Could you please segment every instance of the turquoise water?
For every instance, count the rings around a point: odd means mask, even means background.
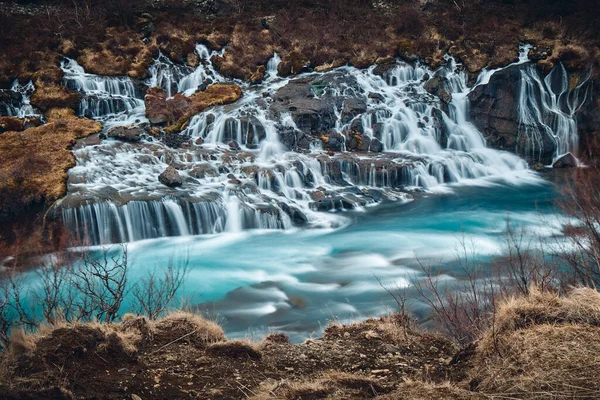
[[[524,226],[539,234],[548,236],[558,233],[554,203],[556,190],[553,184],[541,180],[538,185],[510,186],[499,184],[486,187],[454,188],[451,193],[423,195],[407,204],[389,204],[359,212],[344,215],[349,220],[344,228],[333,230],[256,231],[208,236],[168,238],[128,244],[133,280],[149,268],[162,268],[170,262],[187,262],[191,270],[185,283],[184,302],[220,321],[229,336],[260,335],[270,331],[285,331],[295,340],[318,334],[330,320],[348,321],[383,314],[393,309],[393,302],[377,282],[378,277],[386,287],[410,287],[410,281],[416,277],[415,258],[444,267],[444,274],[461,279],[453,273],[454,255],[461,238],[466,237],[483,259],[501,254],[507,216],[514,226]]]

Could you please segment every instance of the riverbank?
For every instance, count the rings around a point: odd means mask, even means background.
[[[576,289],[562,297],[533,289],[527,297],[504,299],[493,317],[493,326],[472,344],[462,349],[443,337],[418,330],[406,317],[398,314],[350,325],[331,324],[320,339],[308,339],[300,344],[289,344],[285,335],[274,333],[259,341],[226,340],[219,326],[196,315],[177,312],[156,321],[130,315],[117,324],[62,324],[44,329],[33,335],[13,334],[14,341],[10,351],[1,355],[2,377],[0,392],[5,399],[69,399],[73,398],[120,399],[204,398],[217,399],[368,399],[483,399],[507,396],[514,398],[596,398],[600,390],[595,376],[600,372],[597,361],[600,308],[600,295],[592,289]]]

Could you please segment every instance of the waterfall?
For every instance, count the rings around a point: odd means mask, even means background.
[[[35,89],[32,81],[30,81],[25,84],[20,84],[18,80],[15,80],[9,90],[0,90],[1,95],[0,100],[0,116],[11,116],[21,118],[37,115],[33,107],[30,103],[30,98]]]
[[[518,143],[525,143],[524,153],[528,154],[534,158],[539,158],[545,146],[545,139],[548,138],[552,141],[555,148],[553,161],[568,152],[577,153],[579,141],[577,130],[576,114],[587,100],[589,93],[588,76],[581,79],[575,88],[569,90],[569,77],[563,65],[559,64],[543,79],[533,64],[528,64],[520,70],[521,77],[518,104],[519,126],[519,138]]]
[[[258,209],[243,206],[235,195],[227,201],[225,208],[217,202],[184,202],[171,199],[148,201],[132,201],[122,206],[108,201],[91,203],[72,208],[61,209],[63,222],[71,229],[77,239],[84,243],[95,244],[105,244],[136,241],[160,237],[211,234],[223,232],[240,232],[247,229],[284,229],[292,227],[288,217]]]
[[[266,76],[267,80],[271,80],[276,78],[277,77],[279,64],[281,63],[281,57],[275,52],[273,57],[268,61],[266,71]]]
[[[336,134],[342,151],[329,154],[323,150],[322,132],[310,132],[303,118],[315,118],[310,103],[305,114],[297,115],[294,106],[275,113],[276,94],[297,80],[276,76],[280,57],[275,54],[268,64],[264,82],[260,84],[241,83],[245,95],[234,104],[214,107],[193,117],[180,135],[191,138],[191,144],[174,150],[157,141],[124,143],[114,140],[75,149],[77,165],[69,171],[68,196],[58,208],[60,217],[79,239],[95,244],[133,241],[151,238],[236,232],[251,229],[288,229],[292,227],[340,227],[348,221],[339,211],[357,209],[384,201],[407,201],[414,190],[445,191],[456,185],[490,185],[499,180],[516,185],[538,180],[524,160],[513,154],[487,148],[483,135],[468,119],[470,89],[467,73],[452,57],[446,57],[446,64],[434,71],[423,65],[399,62],[379,76],[374,67],[364,70],[344,66],[330,72],[306,74],[299,79],[309,82],[310,95],[300,101],[322,101],[332,106],[327,130]],[[528,46],[522,46],[518,62],[514,63],[522,72],[519,112],[521,123],[520,133],[534,139],[540,134],[535,129],[551,132],[561,152],[576,147],[576,129],[573,118],[588,94],[582,85],[569,91],[564,69],[556,69],[545,79],[540,79],[533,65],[527,62]],[[126,77],[104,77],[86,73],[75,61],[67,59],[62,64],[65,85],[83,94],[79,113],[101,120],[108,126],[145,123],[143,93],[137,82]],[[211,60],[216,53],[199,44],[195,49],[201,61],[196,68],[173,62],[160,53],[151,69],[146,85],[163,87],[170,97],[180,92],[187,96],[213,82],[229,82],[214,69]],[[359,130],[371,149],[379,142],[384,151],[379,153],[349,152],[348,133]],[[171,189],[161,184],[156,177],[169,165],[175,166],[182,179],[183,187]],[[436,76],[447,93],[445,102],[426,91],[426,81]],[[495,70],[483,71],[474,87],[487,84]],[[351,105],[350,112],[345,108],[348,98]]]
[[[161,52],[149,70],[150,77],[144,82],[150,87],[162,87],[170,98],[178,92],[184,93],[187,97],[197,91],[203,84],[212,83],[224,80],[215,69],[210,60],[214,56],[223,55],[224,49],[219,52],[215,51],[210,51],[205,45],[197,44],[195,50],[200,60],[200,65],[195,69],[183,64],[176,64],[163,54]]]
[[[67,58],[60,64],[64,74],[63,82],[69,89],[79,92],[82,96],[78,110],[79,115],[103,121],[111,125],[130,125],[148,121],[145,118],[145,108],[143,99],[144,91],[136,86],[133,80],[128,77],[107,77],[86,73],[83,68],[74,60]]]

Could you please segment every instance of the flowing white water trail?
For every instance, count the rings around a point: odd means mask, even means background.
[[[20,118],[24,118],[30,116],[40,116],[34,109],[30,102],[31,96],[35,90],[32,80],[24,84],[20,84],[18,80],[15,80],[9,90],[5,91],[0,90],[0,92],[6,92],[6,96],[8,97],[8,101],[0,102],[0,116],[5,115]]]
[[[470,185],[487,186],[505,183],[516,185],[539,183],[539,179],[517,155],[486,148],[482,134],[468,120],[468,97],[467,73],[451,58],[436,72],[418,64],[412,65],[401,62],[381,76],[374,73],[374,67],[367,70],[345,67],[329,72],[304,75],[301,79],[309,80],[311,96],[333,104],[333,122],[330,129],[341,135],[358,125],[373,144],[380,141],[384,153],[358,153],[342,152],[328,157],[317,135],[300,131],[305,128],[293,111],[274,112],[276,94],[296,80],[276,76],[280,57],[276,54],[268,64],[264,83],[258,86],[241,83],[245,95],[235,104],[220,106],[195,116],[181,134],[194,142],[201,137],[203,144],[171,149],[153,140],[130,144],[110,140],[76,150],[77,166],[70,171],[69,194],[60,206],[66,223],[96,244],[174,236],[239,231],[249,229],[288,229],[293,226],[316,227],[338,227],[347,224],[347,218],[333,211],[353,209],[359,211],[368,205],[391,200],[409,201],[412,190],[448,192],[454,186]],[[128,78],[102,77],[86,73],[71,59],[63,63],[66,84],[84,94],[81,113],[89,113],[109,126],[145,123],[144,104],[137,83]],[[152,76],[145,83],[151,86],[160,85],[170,95],[183,91],[187,96],[213,82],[229,82],[214,69],[210,60],[216,53],[199,44],[196,49],[201,61],[196,69],[173,63],[161,54],[150,70]],[[564,94],[564,84],[550,94],[551,77],[542,87],[547,100],[523,106],[530,112],[538,108],[553,111],[565,102],[573,116],[580,106],[580,93]],[[170,189],[158,182],[157,177],[169,165],[175,165],[184,181],[182,189]],[[442,88],[450,94],[452,100],[446,105],[425,90],[426,76],[443,77]],[[291,152],[281,140],[285,134],[308,140],[303,150]],[[347,99],[364,104],[364,110],[348,118],[344,109]],[[510,66],[535,71],[526,61],[528,46],[523,46],[518,61]],[[485,84],[496,70],[483,72],[475,86]],[[566,124],[564,131],[576,136],[576,127]],[[240,151],[228,149],[231,141],[236,141]]]
[[[148,122],[145,116],[145,107],[143,99],[143,91],[130,77],[107,77],[86,73],[83,68],[74,60],[67,58],[60,64],[64,74],[63,81],[67,87],[82,94],[78,111],[79,115],[99,120],[103,122],[106,129],[118,125],[124,126]]]
[[[568,152],[578,153],[579,138],[577,132],[576,114],[588,99],[590,87],[587,83],[589,75],[580,79],[575,88],[569,90],[569,77],[563,65],[559,63],[543,80],[539,75],[533,64],[521,69],[520,93],[518,102],[519,120],[519,135],[524,137],[528,148],[523,149],[534,157],[539,156],[544,149],[544,142],[546,138],[550,139],[555,147],[553,162]]]

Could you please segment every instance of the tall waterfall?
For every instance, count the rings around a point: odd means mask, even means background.
[[[330,72],[306,74],[298,79],[277,77],[279,57],[276,53],[268,65],[263,84],[243,84],[244,96],[234,104],[216,107],[193,117],[181,135],[192,143],[177,149],[170,148],[149,136],[140,143],[125,143],[108,139],[97,145],[78,148],[75,152],[77,164],[69,173],[68,196],[58,205],[60,218],[80,238],[94,244],[135,241],[149,238],[235,232],[247,229],[288,229],[294,226],[313,227],[336,227],[346,223],[346,217],[337,211],[356,210],[385,201],[409,201],[414,190],[445,191],[456,185],[488,185],[501,181],[517,185],[539,179],[517,155],[487,148],[483,136],[468,119],[468,74],[449,56],[445,65],[434,72],[423,65],[400,62],[381,75],[373,67],[366,70],[343,66]],[[518,65],[522,74],[519,108],[523,128],[521,133],[535,138],[539,129],[550,129],[559,144],[560,152],[570,151],[578,144],[574,115],[587,96],[582,88],[569,92],[564,70],[559,67],[543,80],[526,58],[526,49],[522,49]],[[83,94],[79,113],[103,121],[107,127],[118,125],[139,125],[145,121],[143,95],[139,83],[125,77],[104,77],[86,73],[75,61],[67,59],[62,64],[67,86]],[[197,68],[176,64],[161,54],[151,68],[147,86],[162,86],[170,96],[180,92],[189,95],[211,83],[228,81],[215,70],[210,61],[214,53],[199,44],[196,49],[201,61]],[[312,108],[300,115],[294,107],[285,108],[277,96],[295,84],[308,86],[309,94],[301,101],[316,101],[328,108],[316,117]],[[174,166],[182,177],[183,187],[175,189],[162,185],[156,178],[169,165]],[[425,83],[431,77],[439,77],[449,98],[446,104],[426,90]],[[363,133],[359,143],[371,145],[360,151],[347,151],[357,130]],[[322,147],[331,140],[338,140],[341,151],[329,153]],[[321,121],[314,118],[324,118],[328,124],[324,132],[309,131]],[[483,72],[476,85],[485,85],[494,71]],[[530,92],[542,93],[536,102]],[[553,123],[544,125],[550,115]],[[373,152],[379,145],[383,152]]]
[[[543,79],[532,63],[521,69],[521,78],[518,104],[519,120],[519,135],[525,138],[526,150],[531,156],[536,157],[543,151],[545,138],[551,138],[555,147],[554,160],[569,152],[577,152],[579,143],[577,128],[576,114],[587,100],[589,93],[588,76],[580,80],[574,89],[569,89],[569,76],[563,65],[559,64]]]

